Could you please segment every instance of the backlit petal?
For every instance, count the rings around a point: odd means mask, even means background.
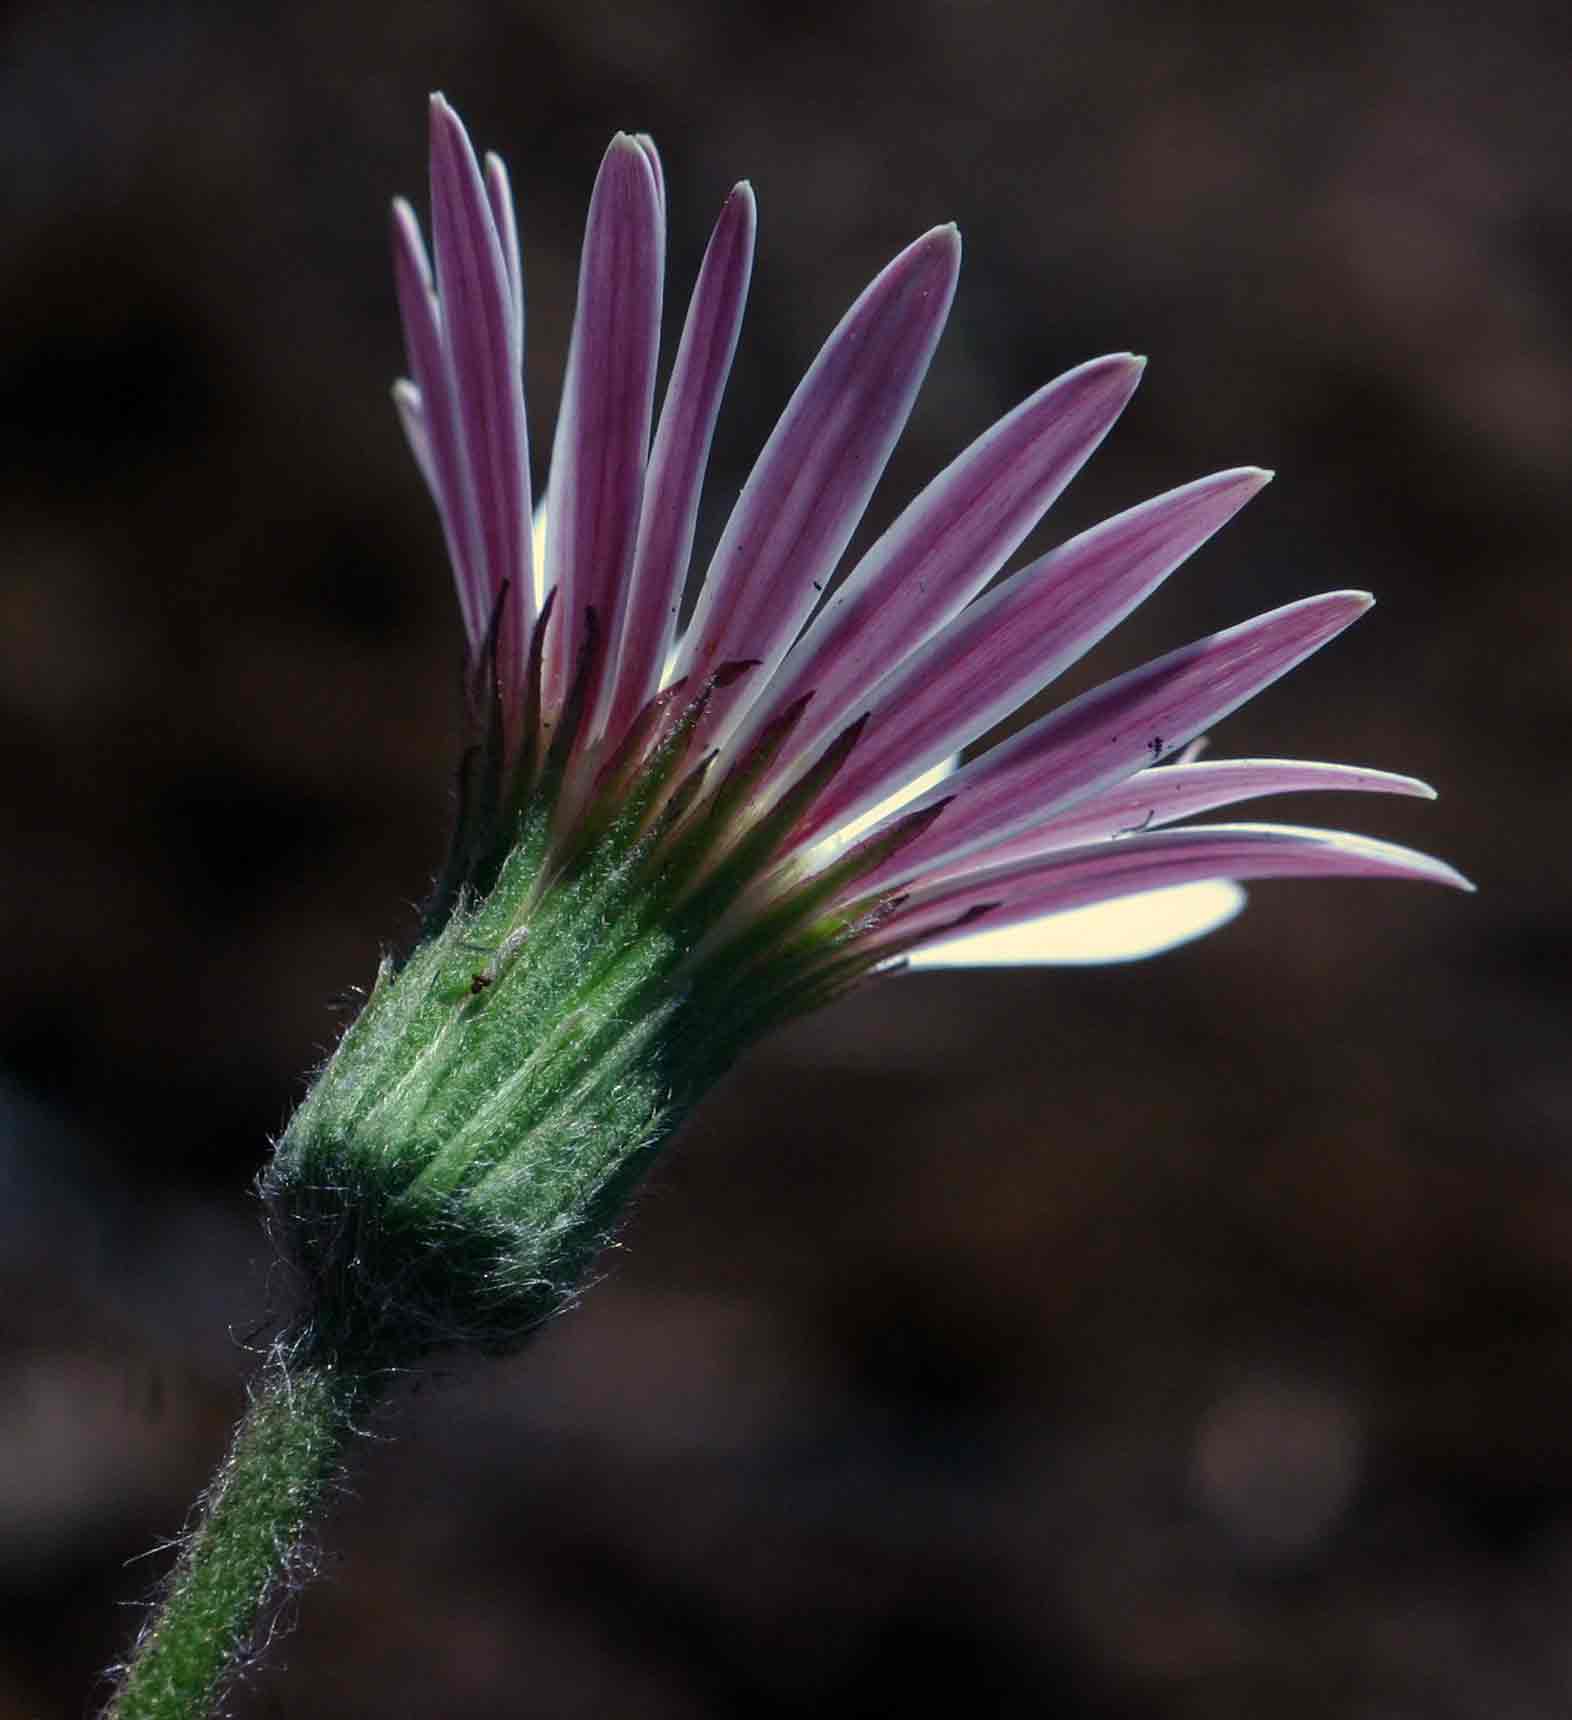
[[[973,443],[914,500],[830,597],[728,745],[727,756],[736,756],[780,713],[809,691],[813,701],[792,739],[793,758],[807,756],[847,719],[891,669],[950,622],[990,581],[1107,435],[1138,383],[1145,362],[1127,354],[1086,363],[1039,391]]]
[[[550,469],[546,590],[557,590],[555,644],[548,649],[547,702],[559,704],[592,624],[603,644],[585,693],[589,707],[616,651],[637,532],[649,438],[659,335],[665,221],[648,154],[633,138],[619,133],[604,156],[591,201],[580,268],[577,307]]]
[[[679,655],[677,671],[697,683],[726,661],[751,660],[761,665],[751,683],[762,686],[791,645],[855,529],[909,415],[950,308],[959,266],[960,239],[953,226],[934,229],[895,258],[860,296],[825,343],[768,440],[723,533]],[[703,727],[709,745],[722,738],[730,720],[714,709]]]
[[[799,832],[799,843],[856,816],[891,792],[896,783],[970,743],[1033,696],[1109,631],[1263,486],[1269,475],[1252,468],[1218,474],[1155,499],[1094,528],[1002,583],[883,679],[871,697],[872,719],[853,758]]]
[[[981,928],[913,950],[908,963],[913,969],[1053,965],[1096,965],[1146,959],[1204,936],[1233,920],[1246,904],[1245,891],[1228,880],[1204,880],[1130,895],[994,929],[983,918]]]

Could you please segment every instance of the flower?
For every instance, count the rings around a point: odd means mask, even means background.
[[[270,1182],[301,1261],[338,1312],[334,1341],[406,1353],[464,1334],[504,1343],[563,1293],[647,1158],[709,1083],[762,1031],[906,963],[1018,953],[1076,959],[1063,934],[1091,927],[1108,953],[1102,905],[1133,900],[1158,926],[1124,945],[1133,954],[1221,924],[1240,904],[1238,880],[1274,876],[1378,875],[1467,886],[1445,863],[1381,841],[1294,826],[1178,822],[1258,795],[1329,789],[1429,795],[1419,781],[1363,768],[1288,760],[1196,761],[1204,731],[1348,627],[1372,600],[1349,590],[1305,599],[1187,645],[1070,700],[964,764],[955,760],[1098,642],[1269,480],[1259,468],[1224,470],[1127,510],[994,583],[1021,542],[1103,439],[1135,390],[1144,362],[1126,353],[1090,361],[1038,390],[958,456],[837,582],[842,557],[909,415],[952,303],[961,255],[957,230],[939,226],[904,249],[852,304],[796,390],[733,507],[685,628],[678,630],[704,476],[752,270],[756,204],[746,183],[727,198],[704,256],[658,417],[655,402],[663,288],[665,184],[652,142],[620,134],[605,153],[592,197],[542,523],[533,509],[523,377],[524,293],[512,196],[500,161],[478,162],[460,121],[439,95],[431,103],[432,260],[410,207],[395,204],[393,254],[410,371],[394,400],[441,519],[466,633],[469,724],[453,848],[408,961],[385,961],[374,990],[283,1140]]]

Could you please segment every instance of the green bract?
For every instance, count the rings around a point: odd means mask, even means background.
[[[542,786],[511,822],[515,839],[481,894],[469,878],[455,888],[447,921],[401,964],[384,960],[370,995],[281,1139],[263,1185],[283,1245],[308,1282],[319,1351],[394,1366],[444,1344],[508,1347],[568,1295],[634,1182],[695,1100],[757,1034],[858,979],[876,960],[853,947],[859,918],[822,909],[826,879],[797,883],[777,872],[772,892],[758,892],[784,821],[738,819],[734,796],[714,795],[707,815],[675,834],[676,814],[693,801],[705,767],[672,784],[686,722],[643,768],[579,815],[567,859],[550,832],[561,793]],[[835,871],[834,888],[890,852],[889,836],[851,850]],[[480,855],[496,855],[503,839],[468,807],[462,821]]]

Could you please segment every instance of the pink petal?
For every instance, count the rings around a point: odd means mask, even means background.
[[[614,661],[638,523],[650,430],[660,317],[665,223],[648,155],[632,137],[619,133],[606,152],[593,191],[580,268],[577,308],[554,444],[549,483],[546,588],[559,590],[557,640],[551,649],[546,695],[548,708],[560,705],[580,657],[592,609],[602,646],[590,668],[585,710],[594,711],[601,681]]]
[[[750,186],[736,186],[722,210],[700,268],[650,455],[616,677],[608,692],[609,713],[602,727],[610,734],[620,733],[655,693],[671,645],[687,572],[705,472],[724,388],[736,348],[751,274],[756,227],[756,206]]]
[[[478,525],[474,535],[484,567],[487,625],[499,596],[507,589],[498,632],[498,668],[504,686],[512,687],[521,668],[533,597],[529,525],[531,505],[521,372],[521,328],[513,282],[476,158],[461,122],[439,94],[431,100],[431,197],[436,276],[448,377],[462,450],[470,476]]]
[[[798,845],[874,806],[907,779],[964,747],[1031,697],[1107,633],[1267,482],[1270,474],[1246,467],[1202,479],[1140,505],[1082,534],[999,585],[887,676],[872,694],[872,720],[856,753],[797,835]]]
[[[953,226],[934,229],[897,256],[859,297],[830,336],[793,396],[745,486],[720,541],[674,672],[700,682],[720,662],[745,658],[759,661],[758,681],[772,674],[799,631],[856,527],[910,412],[951,305],[961,256],[959,234]],[[721,740],[731,719],[711,709],[705,745]]]
[[[1078,800],[1069,810],[1038,817],[1014,835],[940,871],[1007,864],[1071,846],[1159,827],[1226,805],[1270,795],[1319,791],[1375,792],[1434,799],[1434,790],[1418,779],[1372,769],[1309,761],[1243,759],[1145,769],[1105,790]]]
[[[908,813],[941,796],[951,801],[941,819],[868,884],[881,886],[944,869],[1031,826],[1039,828],[1059,809],[1119,780],[1181,745],[1258,693],[1364,614],[1373,600],[1365,593],[1344,592],[1303,600],[1190,644],[1095,688],[1031,724],[914,802]]]
[[[490,606],[482,551],[476,535],[477,524],[473,490],[459,435],[439,313],[426,252],[413,211],[404,199],[395,199],[391,212],[395,282],[409,365],[418,397],[436,496],[467,637],[473,649],[485,638],[490,622]]]
[[[653,137],[646,133],[640,132],[633,135],[633,140],[644,153],[649,164],[660,204],[664,214],[666,203],[666,192],[663,169]]]
[[[1211,877],[1239,881],[1257,878],[1360,876],[1431,882],[1471,891],[1470,883],[1446,863],[1398,845],[1334,831],[1265,824],[1239,824],[1188,828],[1090,844],[1009,866],[993,868],[916,892],[880,931],[877,944],[898,947],[987,904],[997,904],[978,924],[996,928],[1132,893]]]
[[[786,658],[779,673],[727,747],[734,756],[783,709],[811,690],[814,700],[776,776],[846,720],[856,702],[890,670],[946,625],[986,586],[1104,438],[1135,390],[1145,362],[1125,353],[1084,364],[1034,394],[974,442],[912,502],[839,587]]]
[[[518,348],[522,358],[524,317],[521,261],[514,202],[505,164],[495,153],[488,153],[484,162],[486,191],[511,289]]]

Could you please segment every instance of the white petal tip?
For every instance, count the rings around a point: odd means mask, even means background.
[[[1376,600],[1371,592],[1355,589],[1343,589],[1324,593],[1302,600],[1304,604],[1318,606],[1325,615],[1330,616],[1335,613],[1338,618],[1338,631],[1363,617],[1374,605]]]
[[[1403,875],[1415,882],[1431,883],[1454,889],[1466,894],[1478,894],[1478,886],[1470,879],[1448,863],[1427,855],[1413,854],[1413,863]]]
[[[456,111],[441,92],[434,92],[430,99],[430,118],[434,132],[440,130],[468,142],[468,135]]]
[[[996,930],[982,929],[912,953],[908,964],[914,969],[1056,965],[1100,965],[1145,959],[1202,937],[1231,921],[1242,909],[1247,899],[1243,888],[1227,880],[1206,880],[1144,892]]]
[[[1077,368],[1080,372],[1093,374],[1123,388],[1126,400],[1132,395],[1142,380],[1148,361],[1147,356],[1126,352],[1119,352],[1096,358]]]

